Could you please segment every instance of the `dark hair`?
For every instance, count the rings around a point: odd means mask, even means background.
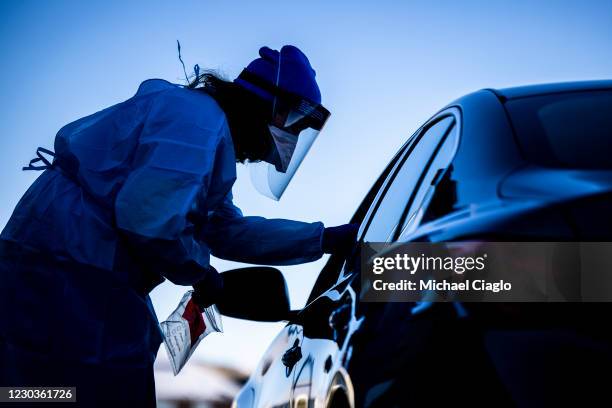
[[[268,156],[273,144],[268,128],[268,124],[272,114],[272,103],[261,98],[237,84],[223,79],[216,73],[208,71],[199,75],[188,84],[187,88],[197,91],[205,92],[214,98],[226,115],[234,145],[237,161],[242,163],[246,161],[253,162],[261,161]]]

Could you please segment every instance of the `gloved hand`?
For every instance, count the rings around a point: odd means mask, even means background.
[[[349,255],[354,246],[359,228],[359,224],[345,224],[334,227],[328,227],[324,229],[322,243],[323,253],[345,255]]]
[[[192,297],[195,303],[202,309],[203,309],[217,303],[222,299],[223,293],[223,278],[213,266],[209,265],[207,272],[204,277],[193,285],[194,291]]]

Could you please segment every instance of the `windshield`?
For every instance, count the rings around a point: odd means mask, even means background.
[[[519,142],[529,161],[545,166],[584,169],[612,169],[612,91],[603,90],[601,91],[563,93],[514,99],[507,102],[506,107]]]

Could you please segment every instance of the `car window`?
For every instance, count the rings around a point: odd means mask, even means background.
[[[505,105],[520,145],[528,160],[539,165],[580,169],[612,169],[612,142],[612,91],[594,91],[592,92],[572,92],[520,98],[508,101]]]
[[[375,200],[385,181],[393,170],[408,147],[412,138],[407,143],[403,145],[401,149],[397,152],[390,162],[385,168],[359,206],[349,222],[361,224],[373,202]],[[308,304],[331,287],[337,282],[341,274],[342,268],[345,262],[344,256],[339,255],[332,255],[328,260],[322,269],[314,285],[307,302]]]
[[[423,180],[419,183],[419,187],[410,205],[405,212],[401,230],[399,234],[400,240],[411,234],[416,229],[423,219],[423,217],[431,202],[438,185],[445,181],[446,172],[457,150],[459,139],[459,127],[454,124],[442,140],[438,151],[425,173],[423,173]]]
[[[375,203],[376,207],[365,229],[363,240],[367,242],[385,242],[391,239],[414,192],[424,171],[426,171],[431,160],[454,121],[454,116],[446,116],[425,128],[412,146],[408,150],[399,168],[387,183],[383,197]]]

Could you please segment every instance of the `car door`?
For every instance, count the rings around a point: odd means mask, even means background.
[[[350,353],[346,346],[351,333],[358,329],[359,323],[355,318],[356,295],[350,285],[353,281],[351,277],[342,278],[342,270],[346,260],[342,256],[332,255],[322,270],[312,290],[306,306],[299,314],[285,329],[296,334],[284,352],[282,360],[291,382],[289,406],[293,407],[334,406],[352,406],[352,387],[343,366]],[[393,158],[368,193],[351,219],[350,223],[360,223],[385,182],[411,142],[407,142]],[[344,397],[344,402],[338,401]]]
[[[268,407],[311,406],[314,399],[311,389],[312,378],[316,378],[314,368],[314,359],[309,355],[305,357],[302,349],[304,336],[303,323],[293,319],[281,331],[273,341],[265,353],[251,376],[247,385],[241,392],[234,403],[236,407]],[[344,260],[341,256],[332,255],[328,260],[321,271],[308,299],[306,311],[314,311],[321,300],[315,304],[315,300],[325,293],[333,290],[339,282]],[[360,223],[383,184],[407,147],[408,143],[400,149],[378,178],[364,199],[351,219],[350,223]],[[320,322],[323,328],[329,327],[325,315]],[[329,350],[333,350],[338,347],[328,343]],[[316,316],[318,313],[308,313],[301,316]],[[324,362],[324,371],[329,365],[327,358]],[[319,340],[308,345],[320,345]],[[308,325],[310,329],[319,325]]]
[[[354,406],[355,397],[351,380],[345,367],[352,354],[351,337],[361,327],[362,319],[357,317],[358,287],[355,274],[351,273],[351,266],[342,267],[345,261],[331,259],[316,283],[313,293],[322,292],[319,296],[314,297],[300,313],[295,323],[303,335],[292,347],[299,349],[300,359],[289,368],[294,371],[290,407],[334,406]],[[365,239],[380,241],[390,240],[404,217],[407,205],[415,197],[414,193],[423,180],[433,160],[456,121],[455,115],[448,114],[439,116],[417,132],[399,152],[370,192],[370,200],[365,199],[351,222],[364,220],[361,231]],[[322,288],[322,282],[329,285],[326,289]]]
[[[414,376],[406,362],[419,361],[419,355],[426,347],[432,328],[431,320],[419,315],[426,309],[422,303],[358,303],[357,316],[363,322],[352,343],[354,350],[348,371],[354,385],[356,406],[383,407],[410,400],[410,394],[396,394],[410,392],[408,388],[400,386],[393,379],[395,375],[410,377],[416,385],[421,376]],[[419,225],[432,201],[432,191],[447,172],[459,144],[460,116],[458,109],[449,109],[436,116],[425,125],[413,145],[406,153],[382,190],[378,201],[373,204],[361,229],[360,242],[395,242],[402,234],[406,236]],[[447,305],[438,313],[440,321],[457,314],[451,305]],[[347,268],[343,275],[357,274]]]

